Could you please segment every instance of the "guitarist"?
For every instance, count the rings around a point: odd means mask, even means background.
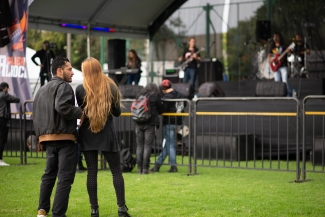
[[[201,59],[199,52],[198,54],[198,49],[196,46],[196,39],[193,37],[191,37],[188,42],[188,47],[184,50],[183,55],[178,58],[179,63],[180,62],[189,60],[187,61],[189,61],[187,66],[185,70],[184,69],[184,74],[183,83],[187,83],[190,82],[192,90],[195,91],[195,86],[197,71],[197,66]]]
[[[273,41],[271,43],[269,51],[268,58],[270,62],[270,64],[273,62],[280,67],[276,70],[278,71],[274,71],[274,81],[277,82],[282,82],[286,83],[287,91],[287,96],[290,96],[291,94],[290,88],[288,82],[288,69],[287,64],[288,66],[287,59],[287,54],[285,54],[280,60],[276,59],[284,52],[290,52],[290,49],[288,49],[286,44],[284,43],[282,35],[280,32],[275,32],[277,33],[274,33]]]

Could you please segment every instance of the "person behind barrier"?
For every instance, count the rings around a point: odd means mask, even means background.
[[[308,43],[305,44],[303,39],[303,35],[301,33],[297,33],[295,36],[295,47],[293,51],[293,53],[299,57],[298,60],[299,72],[302,66],[303,68],[305,65],[305,51],[308,56],[310,53],[310,48]],[[306,77],[306,74],[302,74],[301,77]]]
[[[82,115],[82,111],[79,107],[75,107],[75,99],[73,90],[70,84],[72,81],[73,74],[72,67],[68,59],[63,57],[57,57],[53,60],[52,67],[52,72],[54,77],[45,85],[40,88],[35,97],[33,105],[33,122],[35,133],[38,138],[40,143],[46,147],[46,165],[45,172],[42,177],[39,200],[38,213],[37,217],[46,217],[49,212],[51,195],[57,178],[58,180],[52,208],[52,217],[64,217],[67,210],[71,188],[74,181],[78,157],[78,147],[76,143],[76,133],[77,121]]]
[[[37,51],[31,58],[35,65],[40,66],[40,75],[39,73],[40,79],[40,83],[42,87],[45,83],[45,81],[46,79],[48,83],[51,78],[51,71],[50,73],[51,62],[55,57],[54,53],[51,49],[50,51],[50,45],[49,41],[44,41],[43,44],[43,49]],[[39,64],[34,60],[37,58],[39,58],[40,62],[40,64]]]
[[[20,99],[8,93],[9,89],[9,87],[8,83],[4,82],[3,81],[0,85],[0,166],[9,166],[9,164],[5,163],[3,160],[3,153],[5,145],[7,141],[9,129],[9,123],[11,116],[10,107],[10,103],[19,103]]]
[[[193,37],[191,37],[188,42],[188,46],[184,51],[182,55],[178,59],[179,62],[186,61],[190,61],[187,63],[187,67],[185,69],[184,74],[183,83],[187,83],[190,82],[192,90],[195,91],[195,85],[197,74],[198,64],[201,60],[200,53],[198,53],[198,49],[196,46],[196,39]]]
[[[268,58],[270,62],[274,61],[276,57],[274,56],[283,54],[285,52],[290,52],[290,49],[288,49],[286,44],[285,44],[281,33],[280,32],[276,32],[273,37],[273,41],[271,43],[269,50]],[[277,82],[281,82],[286,83],[287,93],[288,96],[292,95],[291,94],[290,88],[288,82],[288,69],[287,64],[288,66],[287,59],[287,54],[285,54],[281,59],[279,62],[279,68],[274,73],[274,81]]]
[[[167,172],[178,172],[176,160],[175,135],[181,129],[182,125],[182,116],[163,116],[163,125],[164,137],[163,148],[156,162],[155,161],[155,166],[150,170],[153,172],[158,172],[165,159],[169,154],[169,163],[172,167]],[[164,94],[163,99],[185,99],[185,96],[183,94],[172,88],[172,82],[166,79],[161,82],[161,88]],[[162,101],[162,112],[169,112],[173,113],[177,112],[182,112],[184,108],[184,102],[170,102]]]
[[[76,97],[78,105],[83,109],[84,115],[81,120],[81,124],[79,128],[79,142],[86,161],[88,174],[87,177],[87,187],[91,208],[91,217],[99,217],[98,205],[97,188],[98,158],[98,151],[102,153],[107,161],[113,177],[113,184],[116,195],[118,207],[118,215],[126,217],[130,216],[128,213],[128,209],[125,204],[125,191],[124,180],[120,166],[120,147],[118,143],[116,132],[113,123],[113,116],[119,117],[121,113],[121,102],[122,96],[115,82],[104,74],[99,61],[91,57],[84,60],[81,67],[84,79],[82,85],[77,86],[76,91]]]
[[[128,60],[126,65],[128,69],[138,69],[139,71],[138,73],[134,74],[129,74],[128,77],[127,84],[131,84],[134,82],[135,85],[139,85],[138,84],[140,80],[141,74],[141,60],[137,54],[137,53],[134,49],[130,49],[132,50],[129,50]]]
[[[149,100],[150,118],[146,122],[140,123],[135,122],[135,127],[137,143],[136,156],[138,167],[138,174],[148,174],[150,161],[151,150],[155,140],[156,127],[159,127],[159,119],[158,115],[162,113],[162,109],[161,98],[159,89],[157,85],[153,83],[148,83],[145,88],[141,90],[136,99],[139,99],[140,96],[146,96]]]
[[[42,146],[39,142],[36,136],[34,135],[29,135],[27,139],[27,146],[30,152],[34,151],[35,152],[41,152],[42,150]]]

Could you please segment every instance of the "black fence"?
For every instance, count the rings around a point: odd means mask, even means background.
[[[198,174],[201,167],[224,167],[263,170],[272,170],[291,171],[296,173],[295,181],[305,181],[307,172],[325,172],[325,125],[324,96],[308,96],[301,102],[293,97],[277,97],[273,98],[257,97],[238,98],[234,97],[228,98],[198,98],[192,102],[186,99],[170,100],[165,101],[185,101],[187,105],[183,113],[164,113],[163,116],[168,116],[171,123],[172,117],[178,116],[182,117],[182,125],[175,135],[175,140],[177,156],[177,165],[189,168],[187,174]],[[32,112],[26,110],[28,104],[34,102],[26,101],[18,113],[12,114],[7,144],[3,156],[12,157],[20,157],[20,164],[28,164],[28,159],[37,158],[46,158],[45,148],[38,144],[36,139],[32,121],[33,117]],[[113,119],[118,139],[122,148],[129,148],[134,157],[136,152],[136,138],[135,127],[130,110],[132,100],[123,100],[124,108],[120,117]],[[152,147],[151,164],[156,161],[164,143],[162,121],[156,132],[156,139]],[[100,168],[105,169],[107,165],[104,159],[101,159]]]

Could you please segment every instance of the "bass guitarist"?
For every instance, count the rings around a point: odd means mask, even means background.
[[[287,96],[290,96],[291,94],[290,88],[288,82],[288,69],[287,64],[288,66],[287,59],[287,52],[290,52],[290,49],[288,49],[286,44],[284,43],[282,35],[280,32],[276,32],[273,37],[273,41],[271,43],[268,56],[270,63],[274,65],[276,69],[274,72],[274,81],[277,82],[281,82],[286,83],[287,92]],[[278,58],[280,55],[283,57],[279,60]],[[285,53],[285,55],[281,55],[281,54]]]
[[[197,66],[201,59],[198,48],[194,45],[196,45],[196,39],[193,37],[191,37],[188,41],[188,47],[184,50],[183,55],[178,58],[179,63],[180,62],[185,61],[187,62],[187,66],[184,71],[184,74],[183,83],[186,83],[190,82],[192,90],[196,91],[195,90],[195,85],[197,72],[198,66]]]

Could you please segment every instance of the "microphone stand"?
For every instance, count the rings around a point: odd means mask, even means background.
[[[307,47],[307,39],[308,38],[304,37],[304,58],[303,62],[304,60],[304,65],[301,69],[300,71],[299,82],[298,92],[297,96],[300,97],[301,81],[301,79],[303,71],[305,71],[306,75],[307,79],[308,78],[307,63],[307,58],[306,60],[307,55],[306,51]]]

